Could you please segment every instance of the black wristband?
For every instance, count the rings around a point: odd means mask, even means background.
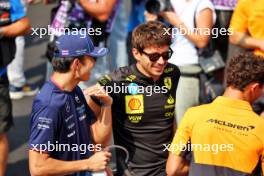
[[[91,99],[99,106],[103,106],[103,103],[95,96],[91,96]]]

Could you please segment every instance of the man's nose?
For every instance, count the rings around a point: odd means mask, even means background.
[[[166,62],[163,58],[161,55],[157,61],[157,63],[162,65],[166,63]]]

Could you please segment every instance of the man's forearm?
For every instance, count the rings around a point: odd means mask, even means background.
[[[84,171],[86,170],[84,164],[85,163],[81,160],[77,161],[63,161],[57,160],[50,158],[46,160],[45,164],[44,164],[38,168],[39,172],[35,174],[37,175],[31,174],[34,176],[41,176],[43,172],[43,175],[67,175],[71,174],[75,172]]]
[[[32,176],[39,176],[46,175],[44,176],[55,175],[67,175],[76,172],[82,171],[89,170],[87,162],[88,158],[87,160],[71,161],[64,161],[58,160],[48,157],[47,158],[43,160],[37,159],[37,161],[30,160],[30,171]],[[38,153],[34,153],[37,151],[30,151],[29,157],[32,158],[38,158],[33,155],[38,155]]]
[[[14,37],[26,34],[28,32],[29,32],[30,27],[29,23],[29,19],[26,17],[25,17],[20,20],[16,21],[16,22],[6,26],[2,27],[1,28],[1,35],[5,37]]]
[[[264,41],[259,40],[252,37],[251,37],[245,33],[238,32],[234,32],[233,35],[230,36],[230,42],[233,44],[238,45],[244,48],[253,49],[262,49],[260,48],[261,42],[264,43]]]
[[[166,172],[168,176],[187,176],[189,171],[189,163],[183,158],[179,156],[172,153],[169,153],[169,156],[166,165]]]
[[[110,143],[112,132],[112,115],[111,106],[107,106],[107,107],[102,106],[101,109],[100,115],[97,118],[97,120],[94,125],[93,123],[92,130],[93,128],[94,142],[97,144],[103,144],[101,145],[106,146]]]

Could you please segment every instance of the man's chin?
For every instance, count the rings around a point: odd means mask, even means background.
[[[163,73],[163,71],[156,71],[152,73],[154,74],[153,75],[157,77],[161,76]]]
[[[153,73],[156,75],[162,75],[164,71],[164,68],[160,69],[157,69],[153,70]]]
[[[90,74],[88,75],[84,75],[86,76],[82,77],[81,81],[89,81],[90,79]]]
[[[153,68],[153,72],[157,73],[155,74],[160,74],[160,76],[163,72],[165,68],[166,67],[162,67],[158,68]]]

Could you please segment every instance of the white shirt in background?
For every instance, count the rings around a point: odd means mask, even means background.
[[[171,0],[172,5],[176,12],[179,16],[182,21],[189,29],[189,30],[193,30],[194,28],[194,19],[195,9],[196,11],[196,15],[198,15],[200,11],[201,11],[206,8],[209,8],[213,10],[213,18],[215,23],[215,21],[216,17],[213,4],[210,0]],[[173,51],[173,54],[169,62],[179,66],[198,64],[198,58],[197,51],[194,44],[188,40],[185,36],[178,33],[176,34],[178,35],[174,35],[171,47]]]

